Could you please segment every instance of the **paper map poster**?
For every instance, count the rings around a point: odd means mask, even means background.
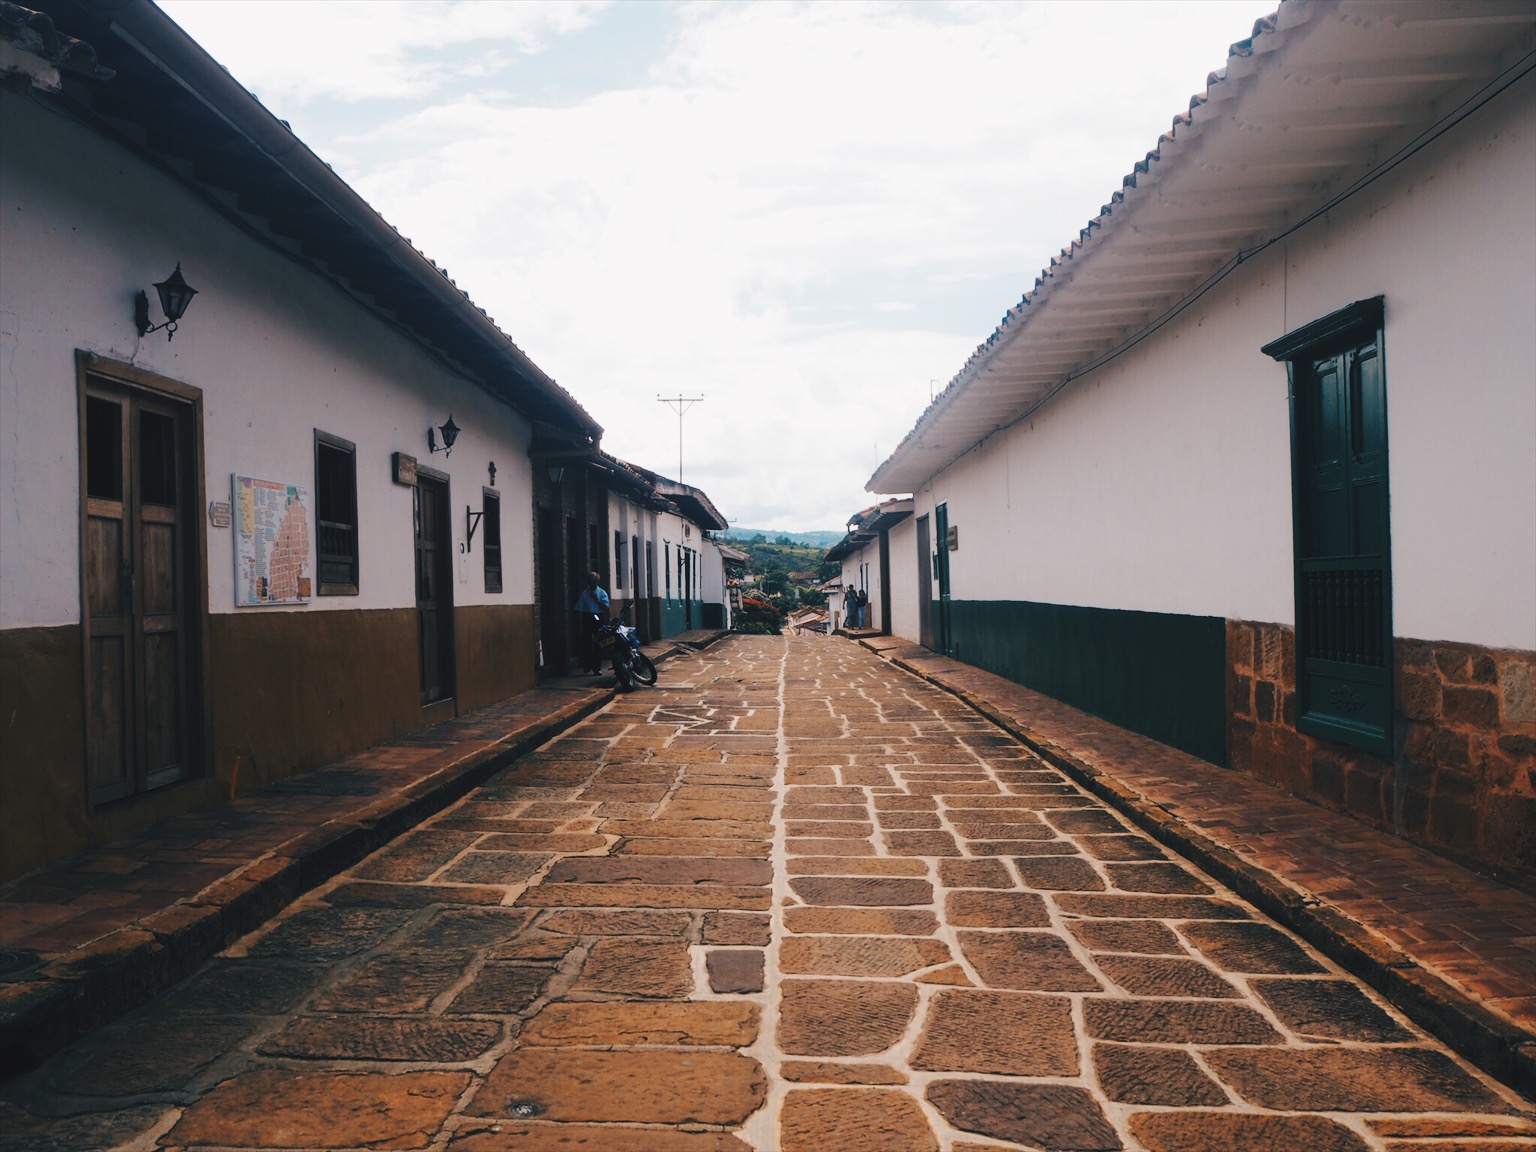
[[[304,487],[237,475],[232,476],[235,553],[235,606],[305,603],[311,597],[311,552],[309,522],[309,495]]]

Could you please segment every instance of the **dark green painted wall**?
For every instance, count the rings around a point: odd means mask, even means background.
[[[1032,602],[956,601],[950,603],[953,656],[1120,725],[1225,767],[1225,710],[1226,626],[1223,618],[1106,609]]]

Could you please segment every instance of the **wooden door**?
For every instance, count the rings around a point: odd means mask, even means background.
[[[424,476],[419,471],[414,496],[416,591],[419,633],[421,702],[423,706],[452,697],[454,693],[454,665],[451,560],[452,547],[447,480]]]
[[[919,606],[919,643],[926,648],[933,650],[932,599],[933,557],[930,535],[930,520],[926,514],[916,519],[916,537],[918,572],[917,586]]]
[[[565,637],[567,610],[563,572],[562,544],[557,511],[540,505],[536,516],[537,594],[543,674],[563,676],[567,667],[567,651]]]
[[[189,678],[196,677],[195,606],[189,579],[196,566],[195,515],[195,424],[188,405],[92,377],[87,380],[85,403],[85,511],[83,595],[86,619],[88,768],[92,803],[105,803],[181,780],[190,774],[196,748],[189,706]]]
[[[934,635],[934,650],[953,656],[950,615],[951,601],[949,551],[948,546],[949,530],[947,504],[941,503],[936,506],[934,516],[935,538],[935,577],[938,595],[935,614]]]

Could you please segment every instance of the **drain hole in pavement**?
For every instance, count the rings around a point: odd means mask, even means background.
[[[539,1104],[533,1101],[515,1101],[508,1106],[508,1112],[512,1115],[519,1118],[529,1118],[538,1116],[543,1110]]]

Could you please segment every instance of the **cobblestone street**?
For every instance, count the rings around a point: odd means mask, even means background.
[[[288,909],[174,990],[0,1088],[0,1149],[442,1149],[452,1152],[588,1149],[603,1152],[974,1152],[1142,1149],[1153,1152],[1503,1152],[1536,1147],[1530,1106],[1429,1038],[1375,994],[1121,818],[970,707],[850,642],[735,636],[665,667],[658,686],[618,700]]]

